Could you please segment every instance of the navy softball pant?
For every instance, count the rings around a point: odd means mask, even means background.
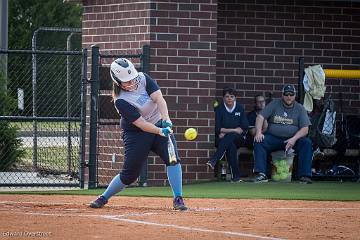
[[[164,162],[169,167],[169,155],[167,145],[168,147],[168,137],[163,137],[159,135],[146,132],[142,131],[124,131],[123,134],[124,150],[125,148],[124,159],[124,163],[123,168],[120,173],[120,177],[122,182],[126,185],[133,183],[139,177],[141,169],[144,163],[147,159],[150,152],[151,151],[158,155]],[[173,142],[178,163],[180,162],[176,141],[173,135],[171,135],[172,142]]]

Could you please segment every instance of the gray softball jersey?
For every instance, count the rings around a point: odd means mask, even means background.
[[[124,91],[123,89],[114,101],[115,107],[121,116],[121,128],[124,130],[141,130],[131,123],[138,119],[141,116],[148,122],[155,124],[161,119],[161,115],[159,110],[157,104],[153,102],[150,96],[152,93],[160,89],[156,82],[149,76],[144,73],[140,72],[138,77],[139,83],[137,89],[133,91]]]

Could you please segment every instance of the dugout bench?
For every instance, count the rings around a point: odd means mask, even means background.
[[[333,181],[354,180],[360,182],[360,144],[358,149],[346,149],[346,151],[342,153],[330,148],[323,149],[324,157],[321,163],[324,171],[320,174],[313,174],[312,179],[322,181]],[[240,170],[242,174],[242,177],[247,177],[252,174],[253,158],[253,150],[246,147],[240,147],[237,151],[237,155],[241,159],[239,164],[243,166],[248,166],[248,169],[240,166]],[[229,166],[228,167],[226,156],[224,156],[216,165],[214,170],[215,176],[218,180],[223,180],[230,181],[231,176]],[[350,166],[354,173],[355,174],[351,175],[347,172],[342,173],[331,172],[332,169],[331,162],[337,162],[338,159],[341,166]],[[294,170],[297,165],[297,160],[294,160]],[[241,164],[248,159],[249,164]],[[224,164],[226,171],[224,176],[224,171],[222,167]],[[296,177],[295,171],[293,173],[293,177]],[[339,159],[339,156],[346,158]],[[268,164],[269,168],[272,164]]]

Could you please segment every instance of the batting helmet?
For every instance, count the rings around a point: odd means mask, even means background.
[[[127,82],[138,77],[139,74],[132,63],[128,59],[124,58],[117,58],[111,65],[110,70],[110,74],[113,81],[120,85],[123,82]]]

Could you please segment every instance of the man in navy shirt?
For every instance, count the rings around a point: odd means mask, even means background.
[[[232,182],[241,182],[240,175],[240,171],[238,161],[237,150],[244,141],[244,137],[248,128],[248,121],[243,107],[240,103],[236,101],[236,91],[233,89],[228,87],[223,89],[223,104],[217,107],[215,111],[215,144],[217,148],[216,152],[206,164],[213,170],[218,161],[226,154],[227,159],[231,169],[232,177]]]

